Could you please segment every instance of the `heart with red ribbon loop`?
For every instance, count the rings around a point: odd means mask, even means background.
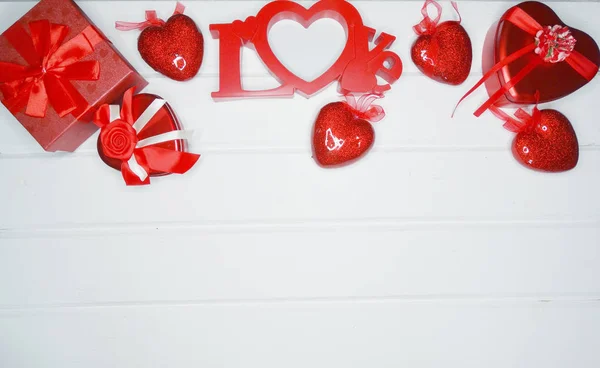
[[[561,172],[571,170],[577,165],[579,157],[579,147],[576,134],[568,118],[558,111],[550,109],[539,110],[536,105],[530,114],[519,107],[512,117],[496,106],[491,106],[490,110],[495,116],[504,121],[504,128],[516,134],[512,144],[513,155],[518,162],[531,169],[547,172]]]
[[[344,102],[335,102],[328,104],[321,109],[313,127],[312,146],[315,160],[321,167],[335,167],[351,163],[359,159],[372,147],[375,137],[375,132],[370,122],[377,122],[385,117],[385,112],[381,106],[372,103],[383,96],[371,94],[363,95],[358,98],[351,94],[346,94]]]

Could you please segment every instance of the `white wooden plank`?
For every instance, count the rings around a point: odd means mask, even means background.
[[[26,159],[0,159],[0,172],[9,173],[0,180],[0,200],[5,209],[0,214],[2,228],[26,228],[36,227],[154,223],[158,224],[166,222],[185,223],[291,222],[358,219],[441,220],[525,220],[597,221],[599,217],[600,198],[597,194],[600,151],[583,151],[577,168],[569,172],[552,175],[535,172],[520,166],[508,150],[503,152],[483,151],[478,153],[458,151],[438,152],[421,151],[409,152],[373,152],[353,165],[334,170],[319,168],[307,152],[298,154],[246,153],[206,155],[185,177],[156,178],[151,186],[143,188],[126,187],[119,173],[105,166],[96,156],[33,157]]]
[[[566,297],[600,298],[600,253],[596,250],[600,241],[599,226],[537,226],[479,225],[471,226],[430,224],[419,227],[388,229],[352,226],[324,229],[292,229],[270,228],[251,231],[233,227],[229,229],[143,229],[133,232],[124,232],[117,228],[84,233],[76,231],[0,239],[0,308],[79,305],[106,303],[249,301],[265,300],[398,297],[403,298],[490,298],[523,297],[554,300]]]
[[[217,150],[250,150],[309,151],[312,126],[320,108],[326,104],[340,99],[335,90],[335,86],[308,100],[300,96],[289,99],[240,100],[214,103],[209,93],[217,87],[216,78],[197,78],[188,83],[179,83],[158,77],[150,79],[150,85],[145,91],[161,95],[173,106],[185,128],[196,131],[192,144],[204,151]],[[455,117],[451,119],[451,113],[460,93],[460,89],[443,86],[422,76],[406,76],[398,85],[396,90],[377,102],[385,108],[387,115],[385,119],[374,124],[377,136],[374,149],[385,151],[416,148],[438,149],[481,148],[507,149],[515,134],[502,129],[502,122],[489,113],[477,119],[471,113],[486,99],[485,91],[480,91],[461,105]],[[563,100],[545,104],[539,107],[558,109],[570,119],[576,131],[581,146],[595,146],[600,140],[600,126],[588,110],[600,97],[600,83],[594,82]],[[0,155],[12,154],[46,153],[20,124],[4,109],[0,109]],[[93,136],[79,148],[78,152],[95,153],[97,136]],[[250,78],[255,85],[269,82],[264,78]],[[468,83],[475,83],[477,77],[470,77]]]
[[[597,348],[600,328],[600,303],[461,303],[414,302],[325,303],[289,303],[270,305],[193,305],[114,308],[94,308],[0,313],[0,363],[7,367],[90,367],[264,367],[315,368],[338,367],[393,367],[436,368],[440,366],[475,368],[536,367],[559,368],[570,366],[592,368],[600,365],[600,355]]]

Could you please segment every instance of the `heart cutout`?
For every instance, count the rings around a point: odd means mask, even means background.
[[[359,13],[350,3],[340,0],[321,0],[307,9],[292,1],[274,1],[264,6],[256,16],[258,27],[252,41],[257,53],[270,70],[279,80],[283,84],[295,86],[296,90],[307,96],[311,96],[339,78],[350,61],[354,59],[354,40],[355,28],[361,28],[363,24]],[[297,22],[306,28],[318,20],[324,18],[331,18],[339,22],[346,32],[346,43],[338,58],[329,69],[311,81],[307,81],[293,73],[280,61],[274,53],[269,43],[269,30],[276,23],[282,19],[289,19]]]
[[[182,130],[182,127],[175,113],[168,103],[165,103],[151,119],[147,124],[137,135],[139,140],[145,139],[154,136],[176,130]],[[154,94],[141,94],[133,95],[132,102],[132,107],[133,121],[137,120],[153,101],[160,98]],[[121,160],[108,157],[104,154],[99,136],[97,144],[97,148],[100,158],[109,166],[117,170],[121,170],[122,161]],[[184,140],[174,140],[156,144],[153,146],[181,152],[186,152],[186,145]],[[154,171],[150,171],[150,176],[158,176],[167,175],[166,173]]]
[[[365,154],[372,147],[374,140],[374,131],[372,125],[366,120],[355,117],[354,113],[347,103],[341,102],[335,102],[327,105],[322,108],[315,122],[313,132],[313,155],[318,164],[325,167],[332,167],[350,163],[355,161]]]
[[[528,167],[537,170],[551,172],[558,172],[570,170],[575,167],[578,161],[579,151],[578,141],[574,130],[568,119],[562,114],[555,110],[546,109],[539,112],[539,117],[532,126],[518,133],[513,142],[512,150],[515,157],[519,162]]]
[[[495,105],[501,106],[508,104],[535,104],[537,100],[535,94],[539,90],[539,102],[543,103],[561,98],[577,90],[590,81],[583,77],[565,62],[552,63],[544,62],[531,71],[527,76],[507,92]],[[497,63],[518,50],[532,43],[534,37],[508,21],[501,21],[492,26],[487,35],[484,47],[483,68],[484,74],[488,71]],[[532,52],[505,66],[486,81],[486,87],[490,96],[516,75],[530,62],[540,56]],[[515,5],[528,14],[542,26],[566,25],[551,8],[544,4],[532,0]],[[600,65],[600,51],[597,44],[588,34],[573,27],[567,26],[576,40],[575,50],[597,65]]]
[[[309,83],[316,79],[330,68],[340,56],[347,41],[344,29],[339,22],[328,19],[319,19],[312,23],[306,28],[299,23],[291,20],[282,20],[274,24],[269,31],[269,44],[275,55],[288,70]]]
[[[177,14],[170,17],[164,25],[160,26],[151,26],[144,29],[141,33],[138,40],[138,47],[140,54],[145,62],[155,70],[174,80],[183,81],[193,78],[197,73],[202,63],[204,42],[203,37],[197,26],[193,20],[184,14]]]

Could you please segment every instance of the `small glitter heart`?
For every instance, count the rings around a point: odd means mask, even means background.
[[[372,126],[368,121],[356,117],[353,111],[347,103],[343,102],[334,102],[323,107],[320,112],[314,125],[313,138],[313,142],[314,157],[319,164],[326,167],[331,166],[337,166],[355,161],[365,154],[373,144],[374,140],[374,131]]]
[[[151,26],[143,30],[138,40],[138,49],[143,59],[155,70],[174,80],[183,81],[191,79],[197,74],[202,62],[204,41],[201,33],[192,19],[183,14],[176,14],[169,18],[167,22],[162,26]]]
[[[462,21],[448,21],[438,24],[441,14],[441,6],[433,0],[426,0],[422,10],[423,20],[413,28],[419,36],[411,48],[411,57],[416,66],[427,76],[439,82],[454,85],[458,85],[464,82],[470,73],[472,61],[472,47],[470,37],[460,23]],[[436,6],[438,14],[436,18],[431,18],[426,11],[429,4]],[[458,14],[458,7],[453,3],[454,8]]]
[[[518,133],[513,142],[513,153],[516,159],[526,166],[542,171],[555,172],[567,171],[575,167],[578,161],[579,151],[579,147],[576,134],[569,120],[562,114],[555,110],[546,109],[539,111],[538,119],[532,119],[531,123]]]

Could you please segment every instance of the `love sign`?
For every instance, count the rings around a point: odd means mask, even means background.
[[[308,9],[292,1],[284,0],[276,0],[263,7],[256,16],[250,16],[244,21],[239,20],[225,24],[211,24],[210,28],[213,38],[219,39],[220,56],[219,67],[219,91],[212,93],[213,99],[253,97],[272,97],[291,96],[297,91],[308,98],[338,79],[340,91],[344,94],[357,93],[383,95],[402,74],[402,63],[398,55],[388,50],[395,40],[394,36],[382,32],[375,40],[374,47],[370,50],[370,44],[376,36],[375,29],[365,26],[357,9],[345,0],[320,0]],[[306,28],[316,21],[325,18],[329,18],[337,21],[344,27],[347,37],[346,43],[338,58],[329,69],[312,81],[307,81],[299,77],[286,68],[273,52],[268,39],[269,30],[278,21],[286,19],[296,21]],[[253,47],[264,64],[281,85],[277,88],[265,90],[243,90],[241,83],[241,49],[244,45]],[[384,80],[387,84],[378,84],[377,75]]]

